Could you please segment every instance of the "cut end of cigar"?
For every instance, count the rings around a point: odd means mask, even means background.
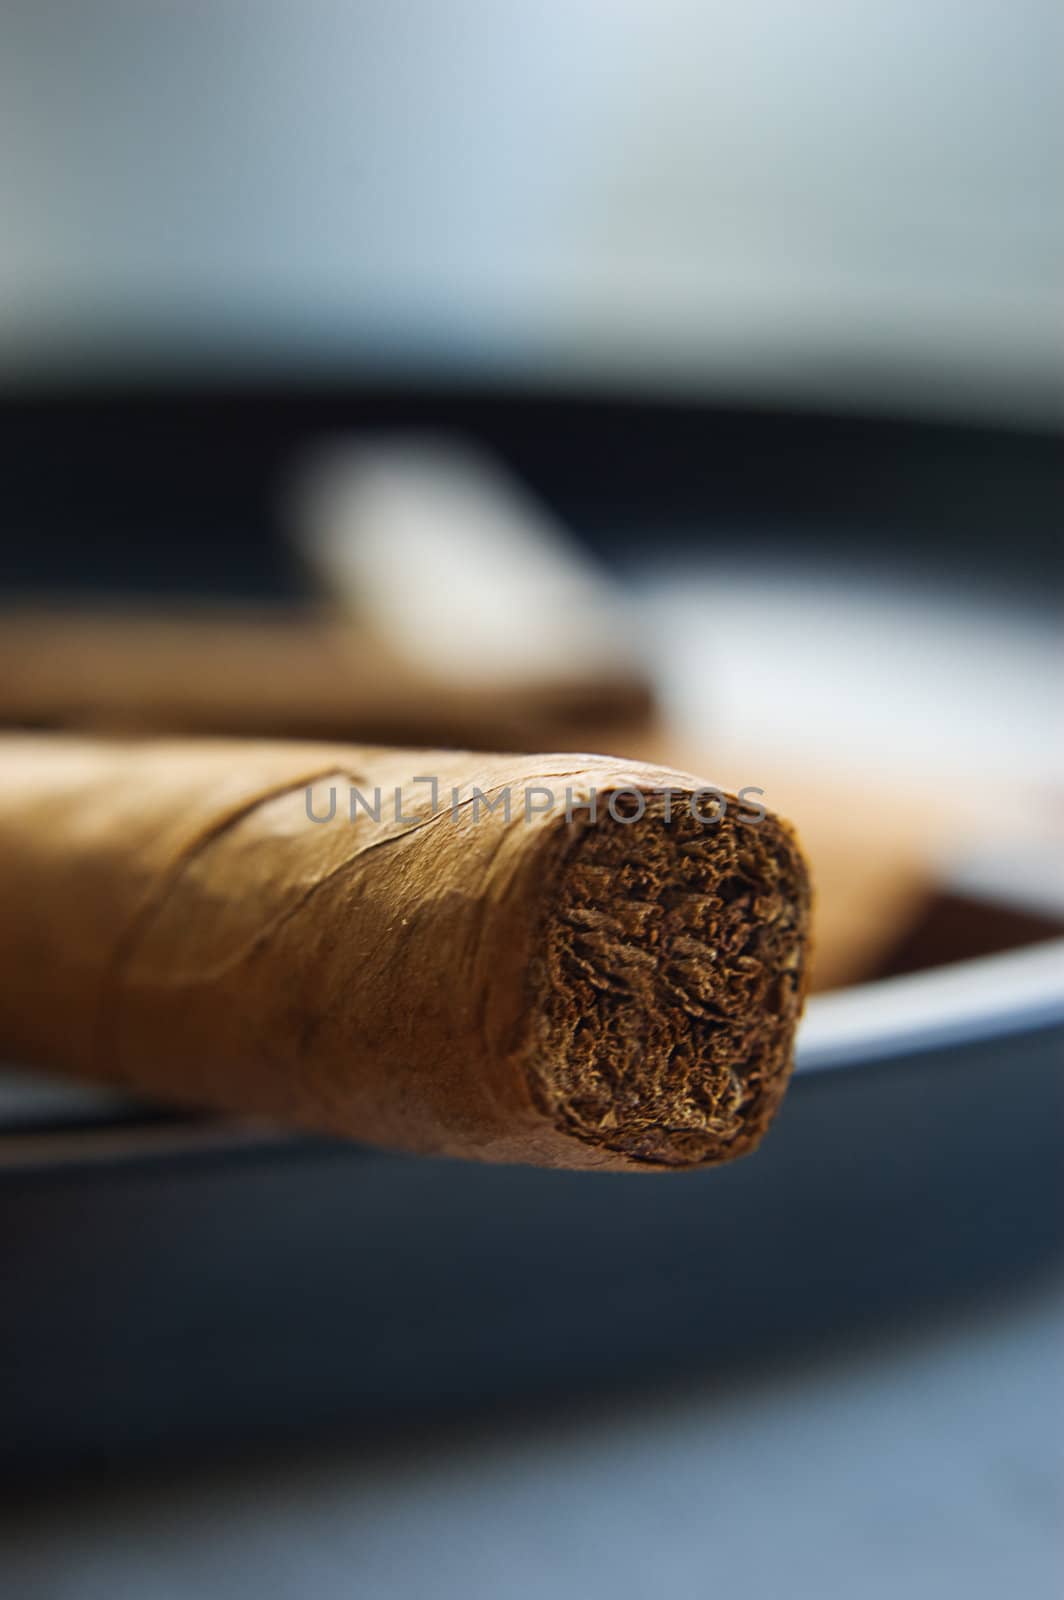
[[[733,801],[719,823],[694,817],[684,797],[648,796],[642,817],[601,818],[576,837],[545,919],[543,957],[533,971],[537,1036],[529,1067],[529,1088],[537,1108],[561,1132],[633,1163],[678,1169],[726,1162],[756,1148],[786,1088],[804,989],[811,894],[802,857],[790,831],[772,816],[745,820]]]

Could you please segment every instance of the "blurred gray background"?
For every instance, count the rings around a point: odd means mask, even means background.
[[[491,0],[184,0],[6,0],[0,22],[0,378],[97,367],[318,368],[592,378],[916,409],[1044,418],[1062,403],[1064,216],[1060,203],[1064,13],[1056,0],[751,0],[740,6],[685,0],[543,0],[522,7]]]

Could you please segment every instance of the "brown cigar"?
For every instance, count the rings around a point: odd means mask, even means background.
[[[584,1168],[689,1167],[726,1161],[755,1148],[783,1097],[805,982],[809,895],[805,866],[788,825],[699,791],[698,780],[672,770],[593,756],[477,756],[467,753],[219,741],[115,743],[60,736],[7,735],[0,742],[0,1047],[6,1058],[116,1082],[163,1099],[250,1113],[391,1147],[489,1160]]]
[[[501,683],[491,672],[460,679],[410,658],[385,638],[323,611],[188,610],[115,609],[93,612],[50,606],[0,612],[0,724],[12,727],[120,733],[198,734],[367,741],[533,750],[582,742],[587,725],[608,730],[644,726],[652,714],[652,696],[645,677],[614,665]]]

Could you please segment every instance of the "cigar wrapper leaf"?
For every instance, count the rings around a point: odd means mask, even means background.
[[[608,664],[587,671],[507,682],[503,693],[492,674],[456,679],[442,669],[454,651],[441,639],[439,667],[411,658],[378,631],[340,619],[328,609],[299,611],[114,609],[95,612],[53,606],[22,608],[0,615],[0,723],[11,728],[110,734],[260,737],[535,751],[585,740],[587,726],[615,729],[646,725],[653,713],[653,695],[645,676]]]
[[[694,1167],[726,1161],[756,1148],[784,1094],[806,981],[810,895],[803,859],[789,828],[770,815],[752,823],[734,801],[716,824],[690,814],[699,779],[664,768],[581,755],[523,757],[250,741],[113,742],[54,735],[8,735],[0,740],[0,1049],[8,1059],[120,1084],[167,1101],[224,1109],[410,1151],[561,1167],[628,1169]],[[351,790],[382,797],[380,820],[348,806]],[[524,796],[539,789],[558,802],[526,817]],[[595,791],[597,820],[580,803]]]

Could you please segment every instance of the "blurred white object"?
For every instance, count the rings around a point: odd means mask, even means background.
[[[543,508],[484,454],[439,438],[400,438],[390,442],[339,444],[312,463],[295,495],[298,546],[328,593],[384,640],[396,655],[439,680],[463,686],[493,682],[502,694],[515,687],[575,683],[585,676],[627,678],[635,673],[635,627],[623,597]]]
[[[645,599],[644,625],[653,649],[664,710],[691,735],[750,750],[755,761],[767,757],[876,782],[893,777],[913,789],[914,806],[927,807],[939,792],[977,807],[995,833],[1007,813],[1015,842],[1059,827],[1064,780],[1061,708],[1064,692],[1059,609],[1052,595],[1040,606],[966,584],[962,573],[945,581],[911,577],[884,564],[848,571],[847,564],[774,553],[768,561],[754,544],[739,552],[643,564],[631,573]],[[780,684],[794,685],[793,694],[780,694]]]

